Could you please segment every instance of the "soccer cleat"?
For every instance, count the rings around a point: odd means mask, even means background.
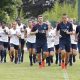
[[[45,67],[45,61],[42,61],[42,67]]]
[[[41,65],[43,64],[39,65],[39,69],[40,68],[44,67]]]
[[[61,63],[59,63],[59,66],[61,66]]]
[[[62,61],[61,66],[63,70],[65,67],[65,65]]]
[[[65,64],[64,68],[67,69],[67,64]]]
[[[31,64],[30,62],[30,66],[33,66],[32,62]]]
[[[57,61],[56,59],[55,64],[58,64],[58,60]]]

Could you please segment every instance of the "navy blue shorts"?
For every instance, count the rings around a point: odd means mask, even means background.
[[[77,49],[77,45],[75,44],[71,44],[71,48],[73,49]]]
[[[47,52],[48,51],[47,42],[42,43],[44,42],[40,43],[42,42],[38,43],[36,43],[36,47],[37,53],[41,53],[43,50],[43,52]]]
[[[25,40],[23,39],[19,39],[21,46],[24,46],[25,44]]]
[[[65,50],[66,52],[70,52],[71,44],[69,41],[60,41],[59,46],[60,50]]]
[[[34,43],[27,42],[26,45],[28,49],[31,48],[36,48],[36,44]]]
[[[8,42],[3,42],[3,44],[4,48],[8,48],[9,44]]]
[[[3,45],[3,42],[0,41],[0,45]]]
[[[78,42],[78,51],[80,54],[80,42]]]
[[[10,47],[14,47],[15,50],[18,50],[19,49],[19,45],[10,44]]]
[[[51,51],[55,51],[54,50],[53,46],[52,48],[48,48],[48,52],[50,53]]]
[[[57,45],[55,45],[55,50],[59,50],[59,44]]]

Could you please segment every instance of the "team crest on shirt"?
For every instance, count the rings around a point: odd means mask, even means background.
[[[46,26],[43,28],[46,29]]]
[[[69,28],[69,26],[66,27]]]

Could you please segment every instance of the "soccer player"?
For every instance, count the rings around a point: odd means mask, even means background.
[[[48,26],[47,39],[47,43],[49,55],[47,58],[48,67],[49,65],[50,67],[51,63],[53,63],[54,50],[54,41],[55,35],[55,31],[52,27],[50,22],[46,21],[48,22],[46,22]]]
[[[56,60],[55,62],[57,65],[59,61],[59,66],[61,66],[61,53],[59,47],[59,34],[57,33],[55,33],[54,46],[55,44],[55,52]]]
[[[16,65],[18,62],[18,55],[19,43],[19,38],[21,37],[21,33],[20,32],[17,28],[17,23],[15,22],[12,23],[12,28],[10,30],[10,34],[9,32],[10,38],[10,56],[13,62],[14,61]],[[15,57],[15,61],[14,59]],[[13,58],[13,56],[14,56],[14,57]]]
[[[2,40],[3,42],[2,37],[3,31],[1,23],[0,24],[0,57],[1,61],[0,59],[1,63],[3,59],[3,43]]]
[[[57,26],[57,32],[61,33],[60,34],[60,38],[59,45],[61,51],[62,61],[62,65],[61,63],[62,68],[66,68],[68,63],[70,51],[71,45],[71,41],[70,36],[73,32],[73,28],[71,23],[69,21],[68,23],[68,18],[67,14],[63,14],[62,18],[62,22],[60,22]]]
[[[78,42],[78,46],[79,58],[80,60],[80,26],[79,24],[76,28],[76,36],[75,40]]]
[[[26,27],[23,23],[22,25],[21,21],[19,17],[16,21],[17,23],[17,27],[21,32],[20,44],[19,48],[18,57],[19,63],[22,62],[23,62],[24,56],[24,48],[25,42],[24,35],[24,31],[26,28]]]
[[[32,20],[29,20],[28,22],[28,26],[25,31],[25,38],[27,38],[26,41],[26,45],[28,49],[29,53],[30,65],[31,67],[33,65],[33,61],[35,64],[36,60],[36,55],[35,51],[36,45],[36,36],[31,34],[31,31],[33,27],[33,23]]]
[[[43,22],[43,18],[40,14],[38,17],[38,23],[34,26],[32,30],[33,34],[36,34],[36,47],[37,53],[39,64],[40,67],[44,67],[45,66],[45,62],[43,61],[47,58],[45,57],[48,57],[48,53],[47,40],[46,34],[48,30],[48,25],[47,24]],[[41,61],[41,54],[43,51],[43,57]]]
[[[68,20],[72,23],[73,27],[73,34],[71,36],[71,53],[69,57],[69,62],[71,67],[72,65],[72,63],[76,61],[75,57],[77,54],[77,42],[75,41],[76,29],[77,25],[74,25],[73,20],[73,19]]]
[[[1,26],[2,24],[2,36],[1,34],[2,38],[3,48],[1,61],[2,63],[4,58],[4,62],[6,62],[6,58],[8,46],[8,39],[9,29],[10,28],[6,27],[6,23],[4,22],[2,22]]]

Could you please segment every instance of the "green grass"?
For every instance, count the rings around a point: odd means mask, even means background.
[[[0,80],[68,80],[68,79],[65,79],[64,76],[64,70],[60,69],[62,68],[60,67],[59,66],[54,64],[50,67],[46,66],[45,68],[40,69],[38,66],[38,64],[34,64],[34,66],[32,67],[29,66],[29,62],[28,55],[25,54],[25,59],[24,63],[18,64],[17,65],[13,63],[10,63],[8,58],[7,60],[8,62],[4,64],[5,63],[0,64]],[[74,67],[68,67],[67,72],[69,79],[69,80],[76,80],[80,80],[80,60],[76,60],[78,61],[72,66]]]

